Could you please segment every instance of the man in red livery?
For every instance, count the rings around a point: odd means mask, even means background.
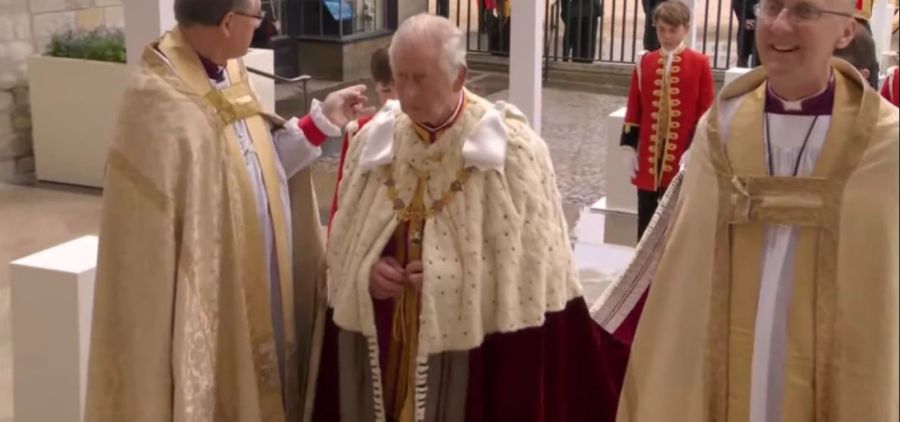
[[[893,67],[888,71],[888,75],[881,88],[881,95],[893,104],[894,106],[898,106],[898,99],[900,99],[900,92],[898,92],[898,86],[900,86],[900,72],[897,67]]]
[[[370,66],[371,75],[375,85],[379,100],[379,104],[389,107],[393,106],[387,102],[397,99],[394,90],[392,73],[387,47],[375,51],[371,57]],[[352,138],[371,120],[373,116],[364,116],[355,121],[348,124],[343,139],[337,175],[329,219],[329,233],[331,226],[331,222],[337,209],[337,202],[339,186],[343,176],[343,169],[347,152]]]

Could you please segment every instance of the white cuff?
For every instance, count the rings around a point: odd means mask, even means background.
[[[301,170],[307,167],[322,154],[321,148],[312,145],[307,139],[304,133],[298,127],[298,119],[295,117],[288,121],[283,128],[274,132],[272,136],[274,146],[287,178],[289,179]]]
[[[320,100],[313,99],[311,104],[309,113],[308,114],[315,124],[318,129],[324,134],[329,137],[338,137],[342,134],[341,129],[332,123],[324,114]]]

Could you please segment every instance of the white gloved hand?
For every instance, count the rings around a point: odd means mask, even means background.
[[[632,172],[632,175],[637,173],[638,169],[638,158],[635,149],[629,146],[622,146],[622,159],[623,164],[626,168]]]

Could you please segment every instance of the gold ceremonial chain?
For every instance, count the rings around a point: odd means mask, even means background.
[[[415,219],[421,221],[425,220],[440,212],[450,204],[455,194],[462,191],[463,186],[475,170],[475,166],[461,169],[458,174],[457,179],[451,183],[450,187],[439,199],[432,202],[431,207],[426,208],[422,207],[408,206],[399,196],[393,176],[393,166],[389,164],[384,167],[385,179],[384,185],[388,188],[387,193],[389,198],[393,204],[393,209],[398,212],[397,219],[403,222],[411,221]],[[427,175],[417,172],[420,181],[427,179]]]
[[[385,400],[389,407],[388,412],[391,420],[406,421],[414,421],[414,409],[416,370],[415,357],[417,353],[417,343],[419,334],[418,319],[421,312],[420,294],[409,286],[405,286],[402,294],[397,300],[392,322],[394,339],[390,349],[388,363],[388,388],[385,393]],[[424,188],[429,176],[427,172],[415,170],[417,180],[411,204],[407,205],[399,195],[393,175],[393,166],[389,164],[383,167],[388,197],[392,203],[399,222],[408,224],[407,232],[408,236],[398,251],[401,262],[421,261],[425,221],[429,218],[439,213],[447,207],[475,170],[474,166],[460,169],[457,177],[439,199],[432,202],[430,208],[424,205]],[[430,159],[440,161],[441,155],[437,154]]]

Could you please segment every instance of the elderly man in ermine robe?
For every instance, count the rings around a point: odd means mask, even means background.
[[[318,155],[327,132],[335,136],[361,106],[363,87],[355,86],[331,95],[322,103],[315,103],[309,116],[288,121],[263,112],[241,61],[261,16],[259,0],[175,0],[177,27],[147,47],[124,96],[117,134],[109,153],[100,237],[85,420],[96,422],[220,421],[263,422],[299,421],[312,410],[305,404],[311,380],[317,310],[324,311],[324,253],[321,229],[308,166]]]
[[[590,320],[573,265],[571,248],[547,147],[516,109],[504,103],[492,104],[465,90],[464,36],[445,19],[421,14],[406,21],[396,33],[390,52],[400,107],[387,107],[362,129],[350,146],[328,250],[329,300],[332,312],[325,340],[315,416],[320,421],[598,421],[612,419],[621,375],[609,371],[599,356],[623,351]]]
[[[625,337],[629,324],[637,324],[617,416],[619,421],[813,421],[898,420],[898,231],[898,111],[877,95],[850,64],[830,57],[834,49],[846,46],[854,34],[853,3],[843,0],[763,2],[758,15],[757,39],[764,65],[727,86],[699,125],[681,182],[677,181],[638,250],[637,264],[600,302],[593,316],[618,337]]]

